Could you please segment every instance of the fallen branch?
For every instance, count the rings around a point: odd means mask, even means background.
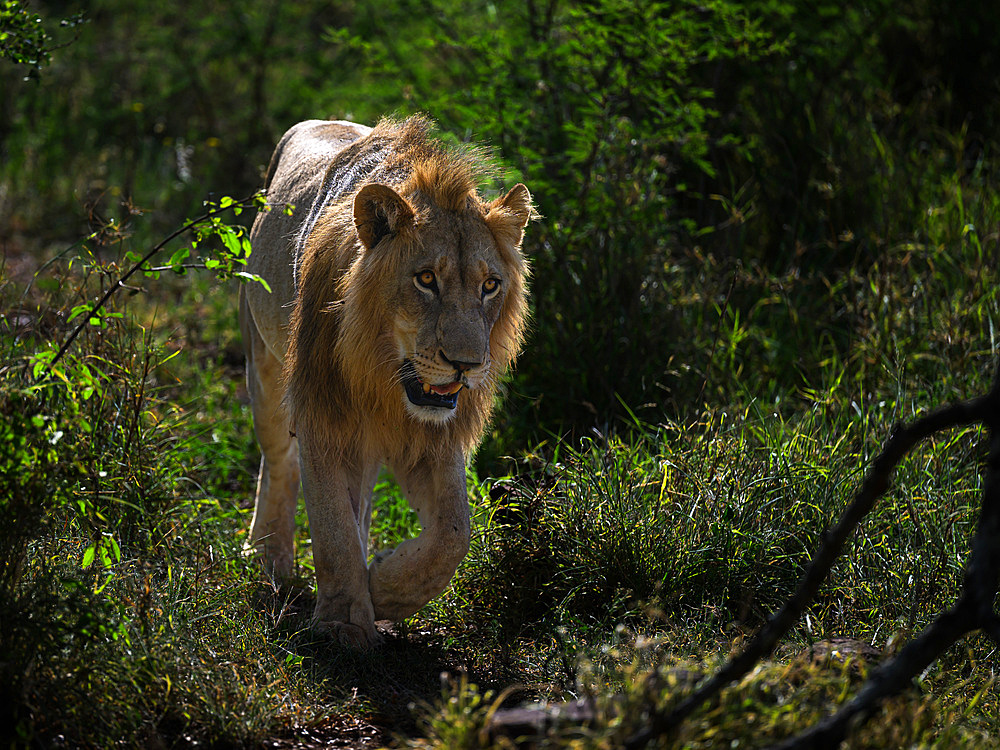
[[[973,630],[982,629],[1000,643],[1000,623],[992,608],[1000,577],[1000,364],[989,394],[942,408],[906,426],[897,427],[873,465],[856,496],[835,527],[829,531],[792,598],[768,622],[744,650],[668,713],[654,715],[649,725],[626,741],[625,748],[634,750],[675,729],[697,709],[731,683],[746,675],[760,660],[772,652],[780,639],[788,632],[814,598],[845,543],[888,487],[891,474],[902,458],[922,440],[943,429],[984,422],[991,430],[991,447],[979,524],[966,570],[963,596],[955,607],[938,617],[930,626],[904,648],[897,657],[875,671],[858,695],[844,709],[799,737],[787,742],[781,749],[837,747],[851,728],[866,720],[885,698],[899,692],[945,649]]]

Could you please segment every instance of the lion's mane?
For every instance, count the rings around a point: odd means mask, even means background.
[[[447,148],[430,137],[430,122],[419,116],[399,122],[384,119],[369,136],[345,148],[329,167],[341,191],[318,216],[297,260],[299,292],[291,317],[285,372],[288,405],[294,429],[325,435],[325,441],[347,456],[360,449],[359,459],[384,455],[410,464],[433,452],[469,451],[477,444],[491,414],[499,381],[521,349],[526,324],[528,268],[516,245],[519,240],[505,207],[479,198],[476,183],[491,170],[482,152],[469,147]],[[399,253],[399,244],[420,243],[430,203],[446,210],[437,217],[470,212],[483,218],[493,235],[507,274],[505,300],[488,339],[492,366],[483,386],[462,393],[463,403],[453,418],[438,425],[408,418],[400,395],[398,359],[392,333],[398,311],[390,306],[405,251]],[[392,186],[415,210],[415,221],[397,241],[396,252],[365,252],[355,231],[352,203],[359,190],[371,182]]]

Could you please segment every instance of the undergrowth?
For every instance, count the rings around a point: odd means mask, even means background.
[[[719,319],[743,322],[711,330],[699,368],[730,368],[744,395],[681,420],[648,423],[633,414],[629,428],[570,441],[554,438],[513,459],[492,479],[468,476],[474,511],[472,550],[446,593],[390,632],[383,651],[354,655],[308,629],[312,602],[308,526],[301,516],[299,582],[280,590],[242,553],[257,462],[229,293],[212,279],[163,277],[141,281],[141,294],[115,300],[45,377],[48,355],[75,325],[68,313],[103,291],[115,268],[85,252],[81,260],[58,259],[33,278],[3,281],[2,496],[0,527],[5,555],[0,590],[4,720],[17,744],[201,743],[251,746],[273,737],[353,737],[360,744],[423,742],[445,746],[479,746],[491,707],[530,698],[563,700],[593,697],[600,711],[592,729],[567,729],[583,746],[612,747],[641,725],[652,706],[676,700],[692,687],[677,674],[706,674],[789,596],[824,531],[838,515],[894,424],[943,401],[984,390],[997,286],[988,263],[976,267],[983,281],[912,309],[901,303],[943,267],[908,263],[852,292],[860,333],[848,362],[831,353],[813,387],[775,390],[747,377],[734,353],[766,331],[761,318],[739,313],[736,294],[719,307]],[[980,497],[981,433],[970,428],[937,437],[901,463],[892,488],[857,535],[789,640],[771,661],[694,717],[674,745],[709,746],[723,737],[757,746],[803,728],[851,696],[858,684],[854,671],[802,662],[812,644],[849,637],[889,653],[955,599]],[[887,718],[853,740],[861,748],[888,742],[970,745],[998,733],[994,657],[987,643],[974,638],[922,677],[918,691],[886,706]],[[391,546],[419,529],[390,475],[378,480],[372,547]],[[948,354],[932,358],[916,326],[919,318],[938,336],[986,322],[976,336],[954,337]],[[815,287],[816,279],[781,279],[780,292],[794,299]],[[899,309],[894,323],[912,337],[880,338],[881,313]],[[693,296],[677,303],[697,318],[704,304]],[[573,740],[558,730],[551,745]]]
[[[77,38],[1,107],[0,274],[0,741],[15,746],[260,746],[265,743],[477,747],[498,744],[484,730],[492,711],[525,700],[592,700],[596,723],[553,730],[548,746],[615,747],[739,647],[791,593],[823,534],[841,512],[894,425],[946,402],[983,393],[1000,347],[1000,210],[993,106],[979,84],[994,66],[948,78],[970,17],[995,24],[981,2],[954,13],[927,1],[815,7],[805,2],[635,5],[615,0],[504,14],[493,4],[410,4],[249,3],[246,14],[209,6],[170,9],[103,0]],[[252,434],[232,288],[192,272],[186,246],[170,245],[164,270],[111,286],[209,185],[256,186],[281,129],[298,119],[329,114],[367,121],[393,110],[427,110],[450,133],[493,141],[511,177],[528,183],[545,215],[526,234],[534,271],[534,328],[499,415],[468,472],[474,519],[472,548],[448,590],[418,614],[389,628],[381,651],[352,652],[308,628],[313,602],[308,523],[299,513],[297,580],[281,589],[243,551],[259,457]],[[936,436],[907,458],[789,638],[765,664],[697,713],[664,747],[759,747],[806,727],[853,696],[869,663],[891,653],[956,598],[982,492],[983,433],[970,428]],[[1000,735],[995,645],[975,636],[952,649],[850,741],[854,747],[991,747]],[[371,542],[378,549],[418,532],[418,525],[388,474],[379,477]],[[229,273],[238,276],[246,232],[216,223]],[[815,658],[833,638],[871,648],[864,661]],[[151,45],[140,56],[125,43],[145,31],[190,43]],[[897,46],[933,59],[924,69],[902,70]],[[57,350],[82,320],[82,334],[56,363]],[[96,298],[116,288],[101,315],[90,312]],[[20,85],[13,69],[2,69],[5,90]]]

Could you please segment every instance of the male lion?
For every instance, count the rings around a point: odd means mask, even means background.
[[[249,270],[270,282],[272,294],[259,285],[245,286],[240,297],[240,313],[255,431],[263,454],[248,547],[261,549],[278,577],[287,577],[292,569],[294,520],[300,473],[311,530],[318,592],[313,621],[336,632],[344,642],[365,646],[378,642],[375,621],[406,618],[444,590],[469,547],[470,517],[465,480],[466,457],[482,435],[495,398],[498,381],[520,350],[525,323],[527,265],[519,246],[532,210],[529,191],[521,184],[488,204],[476,194],[476,181],[484,168],[474,149],[446,149],[429,137],[430,122],[417,116],[402,122],[384,121],[374,128],[341,121],[306,121],[293,126],[280,140],[269,166],[266,187],[270,203],[297,206],[290,216],[279,210],[261,213],[254,222]],[[421,523],[421,534],[367,560],[372,488],[381,465],[389,466]]]

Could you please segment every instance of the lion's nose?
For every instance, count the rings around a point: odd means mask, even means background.
[[[481,366],[482,362],[474,362],[450,359],[442,350],[441,355],[442,359],[461,373],[463,373],[467,371]]]

